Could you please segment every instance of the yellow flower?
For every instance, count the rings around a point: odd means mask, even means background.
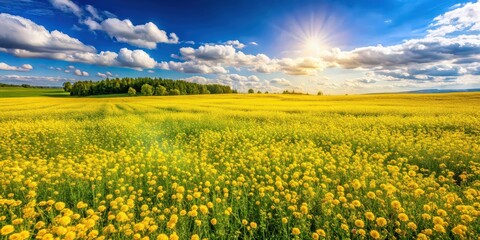
[[[199,240],[200,239],[199,235],[195,234],[191,236],[191,240]]]
[[[210,220],[210,222],[212,225],[216,225],[217,223],[217,219],[213,218]]]
[[[63,239],[68,240],[72,240],[76,239],[76,233],[72,231],[69,232],[68,231],[65,235],[65,238]]]
[[[61,202],[56,202],[54,205],[55,209],[59,211],[60,211],[65,208],[65,203]]]
[[[408,228],[409,228],[415,231],[417,229],[417,225],[415,223],[411,222],[410,222],[407,224]]]
[[[21,218],[17,218],[19,219],[16,219],[12,221],[13,225],[19,225],[23,223],[25,221]]]
[[[430,238],[426,237],[428,236],[422,233],[419,233],[417,236],[417,240],[427,240]]]
[[[282,223],[284,223],[284,224],[288,223],[288,219],[284,217],[283,219],[282,217]]]
[[[399,201],[395,200],[391,202],[391,206],[395,209],[397,209],[401,208],[401,203]]]
[[[400,220],[406,222],[404,221],[408,221],[409,218],[407,217],[409,216],[404,213],[400,213],[398,216],[398,217]]]
[[[295,228],[292,229],[292,234],[295,235],[299,235],[301,233],[300,229],[295,227]]]
[[[169,240],[178,240],[179,238],[176,232],[175,232],[171,234],[169,238]]]
[[[121,222],[125,222],[129,220],[129,218],[125,212],[119,212],[116,216],[116,221]]]
[[[379,227],[383,227],[387,225],[387,220],[385,218],[381,217],[380,217],[376,219],[376,223]]]
[[[134,228],[135,232],[139,232],[144,230],[145,229],[145,225],[142,223],[138,223],[134,225]]]
[[[157,240],[169,240],[169,237],[165,234],[160,234],[157,236]]]
[[[459,224],[461,225],[457,225],[456,227],[452,228],[452,232],[457,235],[461,235],[460,236],[464,235],[467,230],[467,227],[463,225]]]
[[[2,235],[7,235],[13,232],[14,230],[14,226],[10,225],[6,225],[4,226],[0,229],[1,236]]]
[[[256,229],[257,227],[257,223],[253,222],[251,222],[250,225],[251,228]]]
[[[364,222],[361,220],[356,220],[355,222],[355,226],[359,228],[363,228],[364,226]]]
[[[7,238],[10,240],[23,240],[22,236],[18,233],[15,233],[9,236],[11,237]]]
[[[199,207],[200,211],[204,214],[207,214],[209,212],[208,207],[204,205],[200,205],[200,209]]]
[[[322,229],[317,229],[316,232],[319,236],[325,237],[326,235],[325,231]]]
[[[375,230],[371,230],[370,232],[370,236],[375,239],[379,239],[380,238],[380,234],[379,232]]]
[[[371,199],[373,199],[377,196],[376,195],[375,193],[370,191],[370,192],[367,193],[367,197]]]
[[[66,234],[68,230],[64,227],[62,226],[60,226],[55,229],[55,233],[58,235],[64,235]]]
[[[30,234],[30,232],[25,230],[20,232],[20,237],[21,235],[22,239],[26,239],[29,238]]]
[[[445,230],[443,226],[439,224],[435,224],[433,229],[438,232],[443,233],[445,233]]]
[[[371,212],[366,212],[365,215],[366,218],[371,221],[375,220],[375,215]]]
[[[61,217],[58,221],[59,224],[64,226],[68,226],[66,225],[70,224],[71,220],[71,218],[67,216],[62,216],[64,217]]]

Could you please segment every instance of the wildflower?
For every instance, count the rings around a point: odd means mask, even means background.
[[[2,235],[7,235],[13,232],[14,231],[14,227],[11,225],[6,225],[4,226],[0,229],[1,236]]]
[[[379,232],[375,230],[371,230],[370,232],[370,236],[375,239],[379,239],[380,238],[380,234]]]

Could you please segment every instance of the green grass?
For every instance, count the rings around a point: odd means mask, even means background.
[[[63,91],[63,89],[59,88],[33,88],[13,87],[0,87],[0,98],[22,97],[36,97],[41,96],[60,97],[69,96],[69,93]]]

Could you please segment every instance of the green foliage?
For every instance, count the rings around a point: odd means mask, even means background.
[[[253,89],[249,89],[248,92],[250,94],[254,93],[254,90]]]
[[[159,96],[164,96],[168,94],[166,93],[168,93],[166,88],[165,87],[160,85],[160,86],[155,87],[154,91],[154,95]]]
[[[63,84],[63,88],[65,92],[71,92],[72,88],[72,84],[69,82],[64,82]]]
[[[325,94],[321,91],[318,91],[317,95],[319,96],[323,96]]]
[[[134,88],[130,87],[128,90],[128,94],[131,96],[135,96],[136,94],[136,90]]]
[[[169,95],[181,95],[181,94],[180,90],[176,89],[172,89],[169,91]]]
[[[141,88],[141,91],[142,95],[147,96],[152,96],[154,92],[154,90],[152,86],[148,84],[143,84]]]
[[[83,96],[107,94],[127,93],[130,87],[134,88],[137,92],[141,92],[141,89],[144,84],[149,84],[152,88],[152,95],[165,95],[173,89],[179,90],[180,94],[186,95],[201,94],[218,94],[233,93],[237,91],[232,90],[230,86],[215,84],[209,84],[207,85],[188,82],[181,80],[176,80],[156,78],[125,78],[121,79],[118,78],[114,79],[108,79],[96,82],[92,81],[78,81],[73,84],[70,94],[73,96]],[[164,93],[160,87],[157,91],[156,88],[161,86],[166,89]]]

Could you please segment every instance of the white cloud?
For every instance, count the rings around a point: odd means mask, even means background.
[[[191,82],[195,83],[204,84],[211,82],[211,79],[206,78],[202,76],[193,76],[191,77],[190,77],[183,79],[184,81]]]
[[[11,52],[15,52],[15,50],[23,50],[35,53],[36,52],[49,53],[62,52],[68,54],[79,52],[96,52],[95,48],[84,44],[78,40],[56,30],[50,32],[43,27],[35,23],[28,19],[18,16],[2,13],[0,16],[0,48],[7,49]]]
[[[238,40],[230,40],[223,43],[223,44],[227,45],[232,46],[235,48],[239,49],[243,49],[245,46],[246,45],[242,43]]]
[[[195,49],[191,47],[184,47],[180,49],[180,56],[176,57],[186,62],[169,62],[168,65],[202,65],[206,67],[222,67],[223,69],[227,67],[240,68],[244,67],[251,71],[265,73],[282,72],[291,75],[315,75],[318,71],[323,69],[323,65],[319,59],[310,57],[304,58],[293,58],[271,59],[267,56],[263,54],[252,55],[237,51],[232,45],[209,45],[207,44]],[[181,71],[183,70],[180,68],[171,67],[166,69]]]
[[[96,76],[97,74],[97,76],[102,78],[105,79],[107,78],[107,75],[103,73],[97,72]]]
[[[248,43],[251,45],[258,46],[258,43],[253,41]]]
[[[141,69],[146,68],[154,68],[157,64],[155,60],[148,55],[147,53],[142,50],[133,50],[133,51],[126,48],[122,48],[119,53],[117,58],[116,58],[119,63],[124,66],[128,66],[133,68],[137,68]]]
[[[436,17],[431,25],[432,29],[428,30],[428,36],[434,37],[437,36],[444,36],[448,34],[460,31],[480,31],[480,1],[475,2],[470,2],[463,5],[454,4],[454,9],[445,13],[445,14]]]
[[[50,0],[51,4],[56,8],[64,12],[68,13],[72,13],[79,17],[82,15],[82,9],[77,5],[70,0]]]
[[[29,58],[43,58],[60,60],[72,62],[79,62],[98,65],[109,66],[118,66],[138,69],[143,68],[152,68],[156,66],[156,61],[142,50],[130,50],[126,48],[122,48],[118,53],[107,51],[102,51],[98,53],[94,47],[85,45],[78,40],[56,30],[50,32],[42,26],[38,25],[30,20],[19,16],[15,16],[7,14],[0,14],[0,51],[9,53],[18,57]]]
[[[75,69],[74,74],[78,76],[82,76],[86,77],[84,76],[89,76],[89,74],[87,72],[83,71],[82,71],[79,69]]]
[[[179,39],[175,33],[168,34],[163,30],[159,29],[152,21],[142,25],[135,25],[128,19],[122,20],[115,18],[109,18],[99,23],[92,18],[88,18],[82,22],[88,26],[90,30],[103,31],[109,35],[110,37],[115,39],[119,42],[127,43],[134,46],[151,49],[155,49],[157,47],[157,43],[178,43]]]
[[[33,69],[32,65],[28,64],[24,64],[20,66],[11,66],[3,62],[0,62],[0,70],[11,71],[29,71]]]
[[[286,80],[288,79],[280,78],[275,78],[271,80],[270,79],[270,84],[276,85],[281,87],[285,87],[292,86],[290,81]]]
[[[103,19],[97,9],[91,5],[86,5],[85,8],[87,11],[88,12],[89,12],[93,19],[97,20],[101,20]]]

